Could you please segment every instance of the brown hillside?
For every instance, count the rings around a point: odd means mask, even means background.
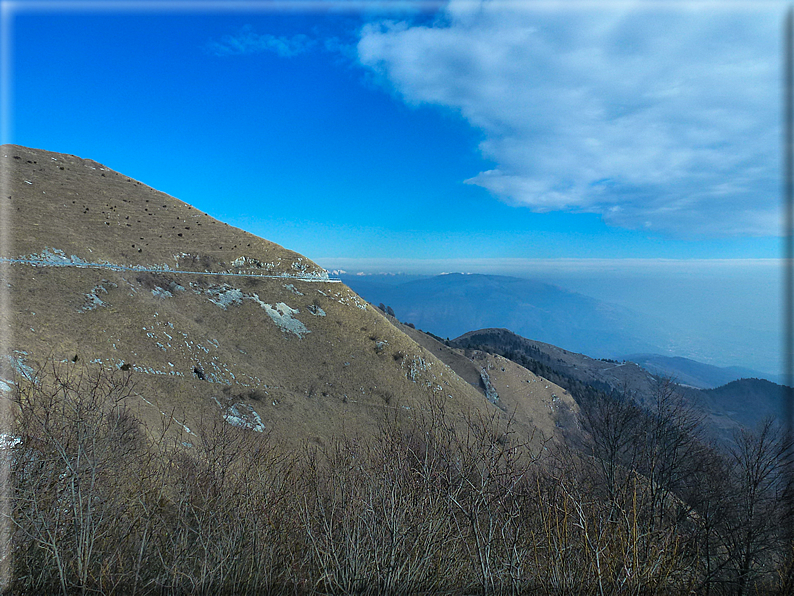
[[[482,395],[487,396],[483,372],[497,395],[499,407],[512,416],[514,424],[522,433],[540,432],[543,437],[561,439],[582,435],[577,419],[579,406],[568,391],[512,361],[499,355],[480,350],[466,350],[449,346],[423,332],[399,323],[395,318],[389,317],[408,336],[449,366],[456,374],[478,389]]]
[[[12,306],[1,323],[10,336],[16,370],[29,373],[52,359],[66,367],[90,364],[131,371],[141,416],[153,423],[172,418],[187,430],[208,413],[223,414],[230,423],[268,430],[290,442],[309,438],[321,443],[333,434],[365,432],[378,422],[387,408],[422,409],[435,396],[453,413],[495,413],[508,416],[427,350],[418,345],[342,283],[329,279],[323,269],[299,254],[218,221],[185,203],[88,159],[10,145],[0,147],[12,243],[5,255]],[[521,428],[530,429],[531,422],[523,419]],[[184,430],[188,443],[192,431]]]

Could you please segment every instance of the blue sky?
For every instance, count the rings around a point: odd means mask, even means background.
[[[780,53],[784,2],[518,2],[514,1],[221,3],[193,2],[3,2],[7,41],[6,97],[11,98],[2,141],[89,157],[194,205],[216,217],[298,251],[329,268],[412,271],[491,270],[498,261],[506,272],[550,276],[546,260],[568,259],[592,277],[644,258],[643,272],[670,272],[669,259],[696,261],[716,275],[780,256]],[[771,280],[775,266],[752,269]]]
[[[262,10],[268,3],[253,3],[238,11],[204,11],[199,3],[175,5],[180,10],[109,10],[110,2],[91,10],[57,10],[57,4],[19,3],[13,17],[12,128],[3,140],[93,158],[236,224],[316,258],[623,257],[712,258],[779,256],[779,52],[782,8],[733,4],[731,9],[689,3],[588,5],[564,9],[545,4],[450,2],[437,10],[416,10],[412,3],[345,10],[345,3],[314,3],[301,10]]]

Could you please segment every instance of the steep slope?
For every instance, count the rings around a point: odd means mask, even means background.
[[[486,397],[496,398],[496,404],[511,416],[513,425],[527,437],[535,433],[540,439],[581,440],[581,431],[577,419],[579,406],[570,393],[559,385],[498,354],[480,350],[465,350],[447,345],[428,334],[400,323],[393,317],[388,318],[419,344],[432,353]]]
[[[783,417],[785,396],[784,387],[763,379],[752,378],[737,380],[716,388],[703,390],[696,394],[703,408],[710,412],[712,418],[729,432],[733,430],[732,422],[738,422],[741,426],[755,430],[767,417]]]
[[[546,376],[555,381],[555,375],[595,388],[608,393],[617,392],[632,392],[638,396],[640,402],[648,402],[656,384],[655,377],[632,362],[605,361],[562,349],[556,346],[525,338],[507,329],[482,329],[469,332],[451,341],[452,345],[461,348],[487,350],[519,361],[523,359],[534,362],[539,370],[546,371]]]
[[[470,350],[484,350],[505,356],[566,388],[578,399],[586,398],[591,390],[629,395],[642,406],[652,406],[658,391],[664,389],[664,377],[657,377],[633,362],[603,361],[567,351],[554,346],[523,338],[505,329],[484,329],[467,333],[449,343],[453,346]],[[673,383],[672,388],[698,412],[703,422],[703,429],[708,437],[727,444],[731,442],[734,432],[741,427],[753,430],[764,418],[780,416],[783,402],[783,387],[762,379],[741,379],[716,388],[703,390]]]
[[[214,219],[187,204],[88,159],[5,144],[0,150],[4,180],[9,191],[4,197],[13,241],[4,255],[12,306],[0,322],[3,332],[9,334],[16,370],[31,373],[51,360],[65,368],[89,364],[131,371],[141,416],[152,422],[175,420],[188,436],[201,418],[223,414],[230,423],[271,431],[286,441],[313,439],[321,443],[333,434],[367,432],[389,408],[424,408],[432,398],[444,400],[448,410],[459,414],[500,411],[450,369],[392,325],[385,317],[307,258]]]

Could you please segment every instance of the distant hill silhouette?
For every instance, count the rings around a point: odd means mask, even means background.
[[[780,417],[783,413],[784,387],[764,379],[751,378],[737,380],[716,388],[699,391],[702,406],[713,414],[734,420],[740,421],[743,426],[751,429],[759,425],[762,421],[771,416]]]
[[[398,318],[441,337],[456,337],[473,329],[492,328],[507,328],[522,336],[597,357],[615,357],[621,354],[640,352],[663,352],[664,326],[622,307],[610,304],[539,281],[503,276],[472,274],[446,274],[397,284],[387,283],[375,276],[342,276],[345,283],[373,304],[383,303],[393,308]]]
[[[764,378],[770,381],[779,383],[783,381],[779,375],[773,375],[741,367],[718,367],[693,360],[688,358],[664,356],[657,354],[630,354],[622,358],[635,362],[653,374],[669,376],[674,378],[680,383],[703,389],[714,388],[742,378]]]

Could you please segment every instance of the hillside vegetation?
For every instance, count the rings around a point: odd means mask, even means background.
[[[734,434],[741,429],[753,429],[769,418],[779,418],[783,413],[784,387],[763,379],[741,379],[713,389],[700,389],[680,384],[680,379],[662,375],[653,375],[635,362],[593,358],[568,351],[552,345],[522,337],[506,329],[482,329],[469,332],[448,343],[452,347],[464,350],[483,350],[501,355],[566,389],[579,401],[601,393],[625,397],[645,407],[651,406],[658,383],[666,379],[677,382],[675,389],[701,417],[705,435],[726,446],[734,443]]]
[[[7,593],[200,594],[485,594],[524,593],[573,594],[790,593],[792,557],[785,526],[783,462],[790,448],[769,424],[756,434],[742,432],[734,449],[725,456],[696,441],[697,422],[667,388],[661,388],[654,411],[606,398],[586,403],[581,419],[589,438],[577,449],[553,443],[538,449],[494,415],[469,415],[461,426],[438,399],[422,413],[385,412],[376,432],[364,436],[340,434],[321,447],[308,442],[292,450],[268,434],[227,423],[205,410],[190,435],[143,423],[128,405],[134,394],[130,373],[56,363],[17,383],[13,398],[20,422],[20,437],[5,449],[12,462],[13,559]]]

